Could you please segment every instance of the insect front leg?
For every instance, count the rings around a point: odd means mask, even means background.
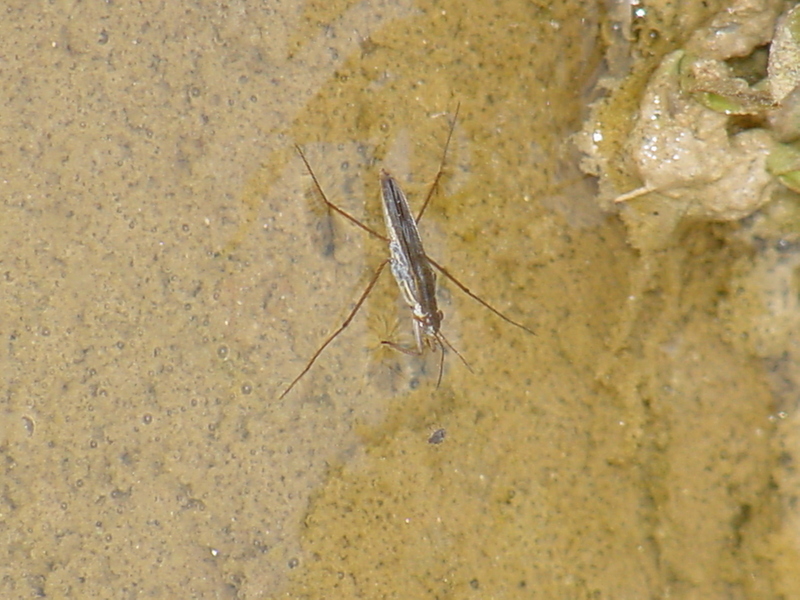
[[[386,345],[397,351],[401,352],[407,355],[416,356],[421,356],[424,352],[425,346],[423,339],[427,340],[423,333],[422,324],[415,318],[413,319],[416,347],[408,347],[398,343],[390,341],[382,341],[382,344]],[[426,345],[430,346],[430,342]]]

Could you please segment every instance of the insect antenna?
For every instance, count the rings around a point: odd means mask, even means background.
[[[451,344],[440,330],[436,334],[436,338],[442,351],[441,354],[439,375],[437,383],[437,389],[441,381],[444,361],[444,350],[445,346],[456,354],[456,355],[471,373],[475,373],[470,365],[457,349]]]

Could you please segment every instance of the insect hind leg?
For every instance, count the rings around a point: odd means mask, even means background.
[[[429,204],[443,174],[447,155],[454,129],[457,121],[460,108],[460,101],[457,105],[455,113],[452,121],[450,127],[444,148],[440,164],[435,177],[421,208],[416,216],[415,220],[418,224]]]

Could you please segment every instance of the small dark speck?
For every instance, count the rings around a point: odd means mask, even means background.
[[[446,436],[446,430],[443,428],[439,428],[430,435],[428,439],[428,444],[437,444],[435,445],[441,444],[444,440]]]
[[[470,585],[472,589],[476,589],[476,591],[479,587],[479,582],[477,579],[473,579],[470,581]]]
[[[292,569],[296,568],[299,564],[299,559],[295,558],[293,558],[288,561],[288,565],[290,569]]]
[[[108,42],[109,36],[107,31],[103,30],[99,33],[98,39],[98,43],[102,45],[106,44]]]

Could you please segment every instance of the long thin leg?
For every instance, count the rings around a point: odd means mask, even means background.
[[[451,274],[442,266],[430,257],[427,258],[429,262],[446,277],[459,287],[462,291],[479,303],[502,319],[511,324],[533,335],[536,335],[536,333],[524,325],[515,321],[508,317],[475,294]]]
[[[328,200],[322,188],[302,150],[297,144],[295,147],[306,167],[308,172],[311,177],[316,188],[323,200],[328,207],[341,215],[374,237],[388,243],[388,239],[363,223],[353,216]]]
[[[327,338],[310,359],[300,374],[295,378],[284,392],[280,395],[279,399],[283,399],[310,369],[316,360],[324,350],[351,322],[365,301],[367,297],[374,287],[381,273],[388,263],[388,258],[380,264],[372,278],[350,313],[340,327],[332,334]]]
[[[449,130],[448,136],[446,141],[439,168],[423,204],[416,218],[416,222],[419,223],[426,209],[429,204],[435,190],[443,173],[446,158],[452,135],[456,124],[460,107],[460,101],[456,108],[455,114]]]

